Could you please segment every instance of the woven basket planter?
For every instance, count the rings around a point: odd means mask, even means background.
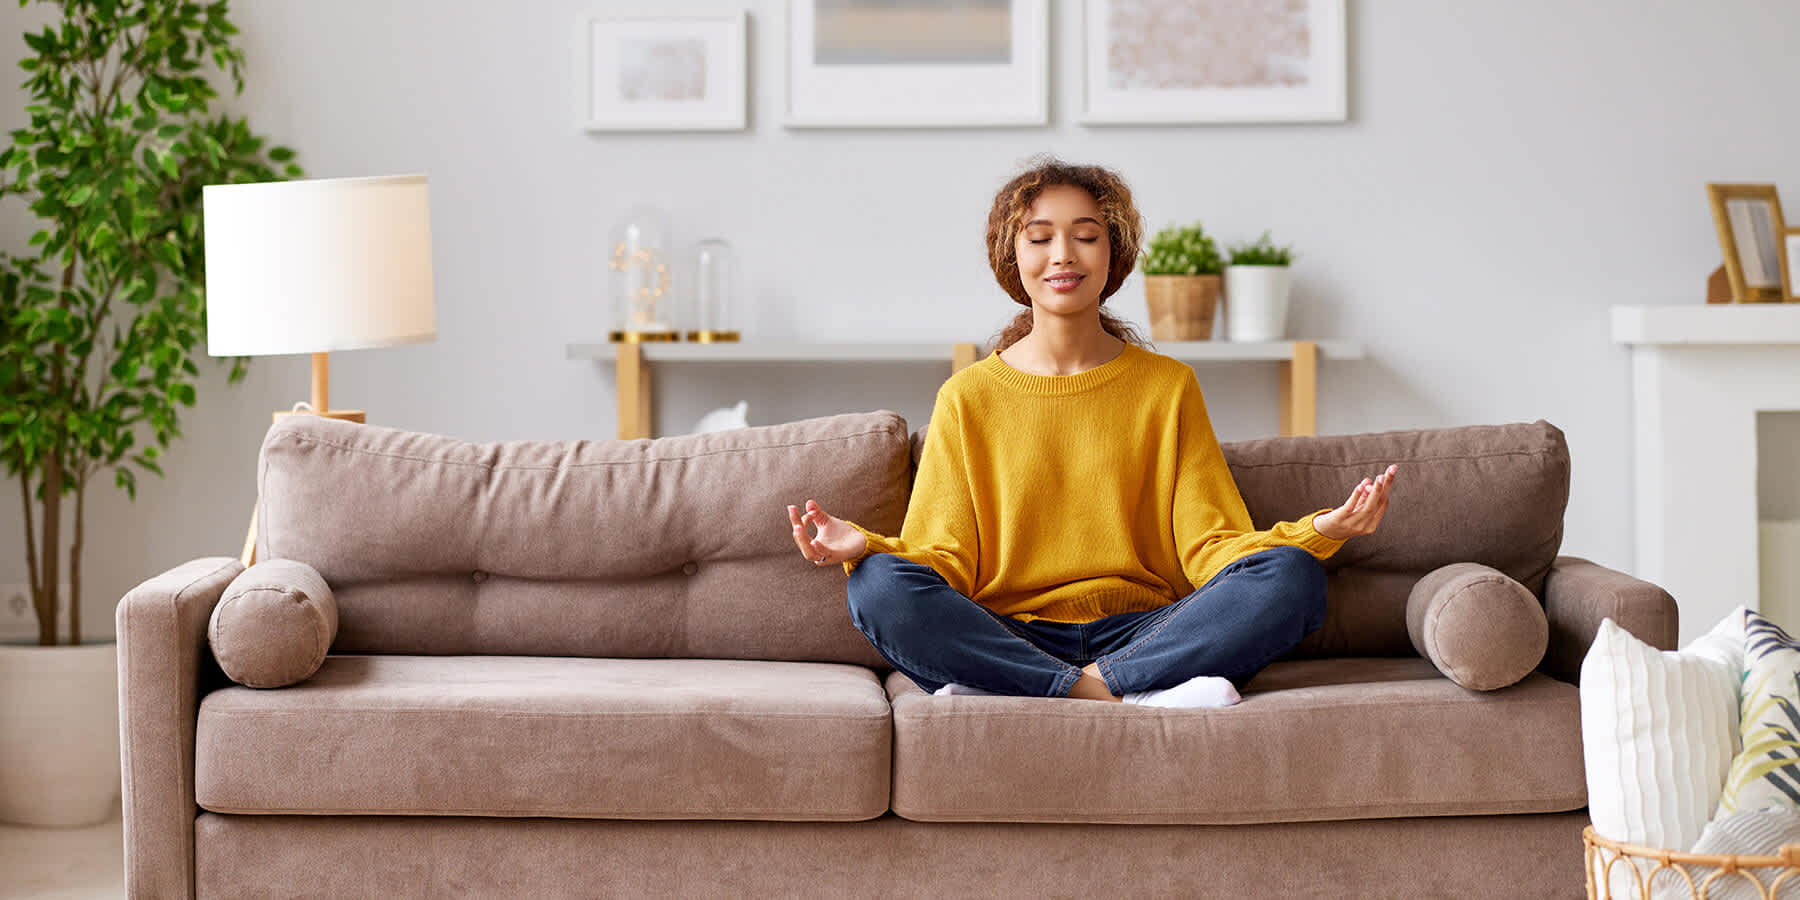
[[[1147,303],[1153,341],[1210,341],[1221,288],[1221,275],[1150,275],[1145,278]]]

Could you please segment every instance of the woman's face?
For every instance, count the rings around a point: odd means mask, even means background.
[[[1015,243],[1020,279],[1035,308],[1052,314],[1071,315],[1097,309],[1101,293],[1108,280],[1111,247],[1103,215],[1096,200],[1084,189],[1070,185],[1055,185],[1044,189],[1033,203]]]

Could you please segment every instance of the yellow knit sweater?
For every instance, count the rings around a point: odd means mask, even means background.
[[[1109,615],[1160,608],[1185,596],[1235,560],[1267,548],[1295,545],[1324,560],[1343,546],[1313,529],[1314,514],[1256,532],[1217,443],[1194,372],[1187,364],[1128,344],[1118,357],[1092,370],[1069,376],[1038,376],[1015,370],[994,354],[948,379],[938,393],[907,514],[898,539],[862,530],[870,553],[889,553],[932,567],[951,587],[1000,615],[1083,624]]]

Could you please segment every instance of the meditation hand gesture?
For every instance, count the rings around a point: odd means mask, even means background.
[[[804,516],[791,504],[787,508],[795,543],[809,561],[818,566],[849,561],[861,557],[868,546],[863,533],[841,520],[833,518],[813,501],[808,499]],[[816,535],[809,538],[805,527],[809,523],[817,528]]]
[[[1356,486],[1349,498],[1342,506],[1318,515],[1314,520],[1314,529],[1323,536],[1335,540],[1343,540],[1375,532],[1388,506],[1388,492],[1398,466],[1390,465],[1382,474],[1372,479],[1366,478]]]

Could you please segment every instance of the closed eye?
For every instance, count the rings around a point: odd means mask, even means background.
[[[1041,239],[1028,239],[1028,243],[1035,244],[1045,244],[1049,242],[1049,238]],[[1076,238],[1077,241],[1090,244],[1097,242],[1098,238],[1088,237],[1090,238]]]

